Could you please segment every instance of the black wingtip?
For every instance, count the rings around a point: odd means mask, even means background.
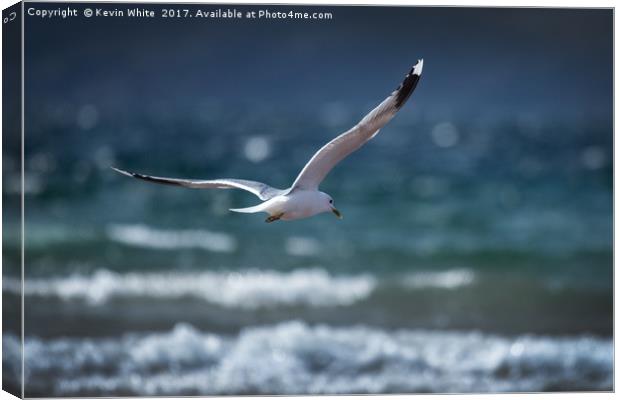
[[[166,179],[154,177],[137,173],[127,171],[111,166],[110,168],[121,174],[146,181],[178,186],[180,185],[179,183]]]
[[[144,179],[146,176],[139,174],[127,171],[111,166],[110,168],[119,173],[126,176],[142,179]]]
[[[401,108],[411,95],[415,89],[421,76],[423,64],[423,59],[420,59],[411,69],[406,76],[404,80],[401,84],[397,89],[396,100],[395,105],[397,109]]]

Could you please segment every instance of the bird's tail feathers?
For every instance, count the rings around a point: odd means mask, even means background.
[[[229,209],[230,211],[240,213],[254,213],[266,211],[265,210],[264,202],[260,204],[252,207],[233,209]]]

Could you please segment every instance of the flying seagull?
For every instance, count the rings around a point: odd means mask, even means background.
[[[389,122],[402,107],[415,89],[422,73],[423,60],[419,60],[408,73],[400,86],[356,125],[332,140],[315,153],[299,174],[290,188],[282,190],[274,188],[266,184],[254,181],[234,179],[197,180],[179,179],[158,177],[129,172],[112,167],[115,171],[128,176],[152,182],[198,189],[229,189],[233,188],[245,190],[254,194],[264,202],[252,207],[229,210],[241,213],[252,213],[265,212],[269,215],[265,222],[269,223],[279,220],[292,220],[305,218],[325,212],[332,212],[339,218],[343,217],[335,207],[333,199],[327,194],[318,190],[320,184],[333,167],[350,154],[358,149],[377,134],[381,128]]]

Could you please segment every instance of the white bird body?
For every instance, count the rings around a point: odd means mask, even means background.
[[[256,206],[239,209],[231,209],[231,211],[245,213],[265,212],[272,216],[279,216],[278,219],[285,220],[292,220],[306,218],[325,212],[335,212],[330,202],[331,198],[325,193],[315,190],[297,190],[285,195],[279,195]]]
[[[260,182],[236,179],[194,180],[157,177],[129,172],[114,168],[119,173],[136,178],[157,183],[202,189],[216,188],[221,189],[233,188],[246,190],[258,196],[264,202],[252,207],[230,210],[235,212],[246,213],[266,212],[270,215],[265,222],[272,222],[278,220],[293,220],[305,218],[325,212],[332,212],[340,219],[341,213],[335,208],[333,200],[329,195],[318,190],[319,185],[335,165],[376,136],[380,129],[391,120],[408,99],[416,87],[422,72],[423,60],[419,60],[417,64],[409,71],[401,85],[351,129],[333,139],[314,154],[299,174],[290,188],[285,190],[277,189]]]

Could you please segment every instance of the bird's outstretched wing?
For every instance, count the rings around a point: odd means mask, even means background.
[[[409,72],[400,86],[356,125],[346,132],[340,135],[322,147],[310,160],[304,167],[292,185],[292,190],[298,189],[316,190],[321,182],[335,165],[375,136],[383,126],[389,122],[408,99],[416,87],[421,75],[424,60],[419,60]]]
[[[274,188],[264,183],[254,181],[235,179],[197,180],[180,179],[157,177],[130,172],[112,167],[112,169],[124,175],[147,181],[156,183],[180,186],[189,188],[202,189],[229,189],[233,188],[245,190],[251,192],[264,201],[268,200],[276,196],[287,193],[288,191]]]

